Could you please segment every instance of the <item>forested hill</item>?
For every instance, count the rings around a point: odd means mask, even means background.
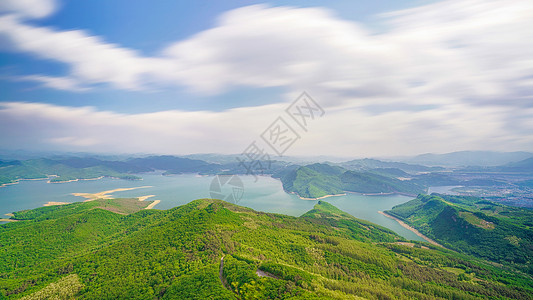
[[[225,174],[251,174],[247,167],[236,159],[232,162],[218,163],[212,163],[200,160],[167,155],[151,156],[139,158],[129,158],[121,160],[110,160],[93,157],[62,157],[30,159],[21,161],[0,161],[0,185],[13,183],[19,180],[28,179],[45,179],[49,178],[50,182],[62,182],[81,179],[92,179],[102,177],[112,177],[131,180],[141,179],[138,174],[143,172],[162,171],[164,175],[187,173],[196,173],[208,175]],[[267,175],[285,168],[288,163],[272,160],[265,164],[265,168],[254,174]]]
[[[338,166],[317,163],[313,164],[294,168],[284,173],[279,175],[285,191],[295,193],[302,197],[309,198],[318,198],[330,195],[340,194],[346,191],[364,193],[404,193],[416,195],[425,191],[425,187],[410,181],[403,181],[395,178],[395,173],[388,169],[380,169],[376,172],[370,171],[350,171]],[[382,174],[390,174],[387,176]]]
[[[439,195],[433,194],[432,196],[422,195],[411,201],[396,206],[387,213],[399,218],[431,238],[451,249],[470,254],[497,262],[507,264],[533,275],[533,211],[528,209],[506,206],[474,197]]]
[[[392,232],[379,226],[356,219],[323,201],[299,218],[255,211],[218,200],[202,199],[168,210],[140,210],[122,199],[111,199],[99,203],[95,201],[48,207],[17,213],[15,217],[24,220],[0,226],[0,298],[51,299],[110,299],[354,299],[361,297],[372,299],[439,299],[474,299],[499,298],[530,299],[533,289],[531,278],[487,264],[480,260],[422,243],[408,243]]]
[[[221,165],[211,164],[203,161],[177,157],[173,156],[151,156],[143,158],[134,158],[120,161],[114,160],[105,160],[93,157],[68,157],[46,158],[31,159],[22,161],[0,161],[0,184],[12,183],[21,179],[43,179],[51,176],[50,182],[62,182],[71,180],[86,179],[92,179],[100,177],[113,177],[133,180],[142,178],[132,174],[161,170],[171,174],[191,172],[195,173],[208,172],[219,172]]]

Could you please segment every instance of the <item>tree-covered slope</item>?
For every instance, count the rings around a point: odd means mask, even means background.
[[[533,211],[526,209],[506,206],[474,197],[439,195],[421,195],[415,199],[406,203],[396,206],[387,213],[400,218],[426,235],[449,248],[465,253],[471,254],[497,262],[512,265],[533,275],[532,261],[533,257]]]
[[[82,159],[78,158],[62,159],[43,159],[33,159],[22,161],[13,161],[8,163],[0,164],[0,184],[12,183],[22,179],[44,179],[50,177],[50,182],[61,182],[80,179],[92,179],[100,177],[113,177],[131,180],[136,180],[141,178],[129,173],[144,170],[133,166],[130,168],[119,162],[111,162],[94,159]]]
[[[363,193],[404,193],[416,195],[425,191],[425,187],[409,181],[403,181],[398,179],[380,175],[369,172],[364,172],[346,171],[341,176],[341,180],[343,184],[343,188],[348,191]]]
[[[280,177],[285,191],[295,193],[304,198],[318,198],[328,195],[343,194],[342,183],[339,177],[344,170],[339,167],[332,166],[325,164],[317,164],[319,163],[296,168]]]
[[[367,172],[349,171],[341,167],[319,163],[295,168],[279,176],[285,191],[295,193],[302,197],[309,198],[316,198],[343,193],[345,191],[364,193],[406,193],[415,195],[426,190],[423,186],[417,184],[409,181],[404,181],[391,177],[390,174],[386,176],[371,172]]]
[[[254,211],[218,200],[204,199],[165,211],[143,210],[123,215],[104,210],[106,203],[88,202],[24,212],[18,216],[27,220],[0,225],[0,298],[45,298],[49,297],[87,299],[355,299],[362,297],[369,299],[439,299],[529,298],[533,289],[530,278],[489,265],[477,259],[426,245],[404,246],[399,236],[374,224],[358,220],[324,202],[300,218]]]
[[[393,231],[370,222],[356,218],[349,214],[324,201],[319,201],[314,207],[314,208],[301,216],[314,224],[331,226],[340,230],[344,230],[353,239],[366,242],[395,242],[401,239],[393,232]]]
[[[379,168],[395,168],[410,173],[427,172],[443,170],[443,167],[430,167],[422,165],[402,163],[403,162],[392,162],[382,161],[375,159],[365,158],[363,159],[357,159],[341,163],[340,162],[340,166],[350,170],[362,171],[366,171]]]
[[[228,174],[266,175],[281,172],[289,165],[285,162],[273,160],[269,161],[261,161],[262,168],[254,169],[236,159],[223,164],[211,163],[205,161],[174,156],[164,155],[162,156],[151,156],[139,158],[133,158],[118,160],[106,160],[95,157],[61,157],[30,159],[22,161],[0,161],[0,185],[12,183],[22,179],[44,179],[49,178],[52,183],[83,179],[92,179],[102,177],[112,177],[133,180],[142,178],[133,174],[155,171],[163,171],[163,175],[190,173],[197,173],[205,175]]]

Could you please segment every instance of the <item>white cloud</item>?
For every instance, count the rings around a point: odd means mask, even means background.
[[[22,17],[35,18],[42,18],[48,16],[54,12],[55,12],[57,8],[57,4],[55,0],[2,0],[0,3],[0,12],[6,12],[14,14]]]
[[[106,82],[116,88],[134,90],[153,87],[181,85],[199,93],[216,94],[241,86],[262,87],[282,86],[287,88],[285,99],[292,100],[304,89],[326,107],[326,115],[293,150],[293,154],[310,155],[324,153],[348,156],[399,154],[476,149],[507,150],[533,149],[533,101],[533,2],[518,0],[450,0],[384,15],[390,29],[382,33],[371,32],[361,24],[340,19],[326,9],[255,6],[244,7],[225,13],[216,26],[166,48],[156,57],[146,57],[133,50],[109,43],[84,31],[61,31],[28,25],[12,14],[0,18],[0,37],[7,38],[17,50],[67,64],[71,70],[63,77],[30,76],[26,78],[57,88],[76,89]],[[247,107],[221,112],[164,111],[155,113],[130,115],[99,111],[89,108],[74,108],[25,103],[9,103],[0,110],[1,121],[33,133],[31,138],[43,145],[131,152],[140,151],[174,153],[205,152],[239,152],[261,133],[284,108],[285,104],[257,107]],[[5,146],[25,139],[3,127],[0,135]]]
[[[197,91],[216,93],[238,85],[261,86],[284,86],[300,88],[312,86],[327,86],[340,85],[348,89],[367,93],[367,85],[389,84],[391,75],[387,70],[395,70],[394,55],[389,56],[391,47],[378,38],[374,38],[358,24],[337,19],[329,11],[319,8],[309,8],[301,9],[282,7],[269,8],[261,4],[237,9],[227,13],[221,18],[218,26],[200,33],[185,41],[176,43],[163,51],[165,58],[170,61],[169,67],[175,68],[173,74],[176,80],[185,84]]]
[[[530,84],[533,71],[533,1],[459,1],[453,0],[425,6],[386,16],[391,28],[388,32],[377,34],[368,31],[358,23],[340,20],[326,10],[319,8],[300,9],[281,7],[270,8],[259,5],[236,9],[224,15],[217,26],[167,48],[164,53],[171,62],[168,68],[175,68],[173,74],[177,82],[186,84],[195,90],[216,93],[239,85],[262,86],[286,86],[294,90],[307,89],[333,93],[336,99],[349,96],[361,102],[370,101],[376,96],[387,96],[392,100],[409,95],[417,102],[428,96],[445,95],[459,99],[492,99],[496,97],[519,98],[525,93],[531,94],[533,88]],[[516,93],[515,85],[522,86],[521,93]]]
[[[94,151],[151,152],[174,153],[185,153],[211,149],[223,152],[238,152],[243,150],[246,142],[250,143],[260,130],[269,125],[271,113],[282,110],[275,106],[264,106],[261,110],[240,108],[224,112],[194,111],[165,111],[150,113],[128,115],[105,111],[98,111],[90,107],[77,108],[57,106],[47,104],[11,102],[12,103],[0,103],[0,148],[9,148],[13,145],[31,144],[32,148],[41,146],[45,149],[57,148],[64,149],[84,149]]]
[[[29,144],[31,148],[105,152],[144,152],[178,154],[215,152],[222,153],[241,153],[253,140],[273,154],[259,136],[275,118],[284,114],[284,104],[234,109],[220,112],[197,111],[193,112],[176,110],[137,114],[122,114],[94,109],[89,107],[75,108],[45,104],[12,102],[0,104],[0,148],[24,147]],[[462,105],[452,105],[447,107],[417,112],[395,111],[374,115],[359,109],[334,109],[327,111],[325,116],[312,122],[308,132],[299,131],[302,138],[287,151],[286,155],[314,155],[325,154],[349,157],[360,156],[400,155],[435,151],[478,150],[486,149],[507,151],[533,148],[533,125],[530,118],[523,118],[517,123],[510,123],[497,107],[466,107]],[[524,132],[514,130],[512,126],[519,126]],[[522,114],[531,115],[531,111]]]
[[[65,77],[58,77],[42,75],[27,75],[25,76],[19,76],[5,77],[14,81],[30,81],[42,83],[42,85],[51,88],[61,90],[71,91],[76,92],[80,92],[89,90],[91,88],[80,86],[80,83],[75,80],[71,78]]]
[[[472,0],[470,1],[445,1],[434,4],[388,14],[392,30],[384,35],[409,54],[404,55],[409,61],[405,78],[411,78],[415,81],[428,82],[427,87],[421,89],[424,94],[431,94],[445,93],[460,98],[476,97],[482,100],[497,97],[513,98],[520,97],[525,93],[531,94],[533,87],[528,80],[533,74],[533,24],[533,1],[506,1],[496,0],[488,1]],[[520,93],[516,93],[515,85],[524,85]]]
[[[71,80],[75,80],[87,85],[101,83],[109,83],[120,89],[140,90],[147,84],[143,79],[152,69],[158,65],[158,59],[141,57],[136,51],[105,42],[100,37],[92,36],[82,30],[60,31],[44,27],[36,27],[22,23],[19,19],[11,15],[0,17],[0,36],[2,35],[20,51],[34,54],[43,59],[50,59],[68,64],[71,68],[70,76]]]
[[[355,98],[362,103],[372,103],[375,97],[387,96],[389,101],[409,95],[414,103],[425,102],[424,98],[442,95],[484,103],[489,98],[492,104],[497,96],[522,103],[521,97],[532,92],[531,78],[533,69],[533,2],[525,0],[450,0],[384,15],[384,20],[391,28],[380,34],[367,30],[363,24],[339,19],[331,12],[322,8],[269,7],[262,5],[249,6],[229,11],[221,16],[216,26],[185,40],[177,42],[162,50],[159,57],[146,57],[133,50],[113,44],[82,30],[63,31],[26,24],[12,14],[0,18],[0,37],[9,40],[16,50],[64,63],[70,66],[68,77],[85,85],[108,83],[115,88],[133,90],[165,85],[169,88],[180,85],[205,94],[217,94],[243,85],[255,87],[283,86],[293,91],[305,90],[334,96],[333,105]]]

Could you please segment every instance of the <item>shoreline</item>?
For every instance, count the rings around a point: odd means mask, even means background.
[[[0,187],[4,187],[5,186],[18,184],[21,181],[32,181],[45,180],[50,178],[48,177],[44,178],[40,178],[26,179],[16,179],[14,182],[1,184]]]
[[[2,218],[1,217],[0,222],[16,222],[19,220],[11,219]]]
[[[347,194],[345,193],[341,194],[327,195],[316,198],[308,198],[302,197],[299,195],[295,193],[292,194],[296,194],[299,198],[303,200],[314,201],[331,197],[341,196],[345,196]]]
[[[145,195],[147,196],[143,196],[137,197],[139,201],[144,201],[149,198],[154,197],[156,196],[154,195]]]
[[[53,182],[49,180],[47,183],[56,184],[74,182],[81,181],[100,180],[106,178],[116,179],[134,181],[139,181],[143,180],[143,178],[135,179],[126,179],[118,177],[108,176],[104,176],[106,175],[94,178],[82,178],[69,180],[61,181],[57,181]]]
[[[348,194],[348,193],[353,194],[355,194],[367,196],[383,196],[398,195],[416,198],[418,196],[416,195],[406,193],[398,192],[377,193],[364,193],[348,191],[343,192],[345,193],[339,194],[327,195],[316,198],[308,198],[300,196],[298,193],[294,192],[287,192],[287,193],[296,195],[302,200],[307,200],[314,201],[327,198],[329,197],[344,196]]]
[[[46,183],[53,183],[51,184],[62,183],[75,182],[79,181],[90,180],[99,180],[104,178],[106,176],[99,176],[101,177],[91,178],[85,178],[87,179],[82,178],[69,180],[61,181],[57,181],[53,182],[50,180]]]
[[[398,222],[402,227],[411,231],[431,244],[437,246],[444,248],[443,246],[431,239],[427,237],[421,233],[416,229],[410,226],[403,221],[398,218],[397,218],[382,211],[378,211],[378,213],[384,216],[394,220]]]
[[[390,192],[372,193],[363,193],[350,191],[346,191],[346,193],[359,194],[359,195],[370,196],[383,196],[398,195],[416,198],[418,195],[411,194],[407,193],[399,192]]]
[[[50,206],[59,205],[63,205],[72,204],[68,202],[62,202],[50,201],[42,205],[45,206]]]
[[[18,221],[18,220],[11,218],[0,218],[0,222],[14,222]],[[12,217],[14,217],[14,214],[12,213],[6,213],[5,216]]]
[[[111,190],[101,191],[103,192],[91,193],[72,193],[72,195],[85,198],[85,202],[103,198],[109,199],[113,199],[113,198],[111,194],[115,192],[126,191],[138,189],[143,188],[148,188],[153,186],[140,186],[142,187],[123,188],[119,188]]]
[[[154,200],[153,202],[143,209],[151,209],[159,203],[162,201],[159,200]]]
[[[157,205],[157,204],[161,202],[161,200],[152,200],[154,201],[147,206],[143,209],[151,209]],[[136,198],[140,201],[144,201],[149,198],[154,197],[156,196],[154,195],[147,195],[145,196],[138,197]]]
[[[86,198],[83,202],[87,202],[92,201],[99,199],[116,199],[109,194],[119,191],[133,190],[135,189],[151,187],[152,186],[141,186],[143,187],[127,188],[119,188],[112,190],[105,191],[96,193],[71,193],[75,196]],[[42,205],[45,206],[49,206],[62,205],[73,204],[70,202],[62,202],[50,201]],[[162,201],[160,200],[155,200],[143,209],[152,209],[156,205]],[[144,195],[146,196],[135,197],[140,201],[144,201],[152,197],[155,197],[155,195]]]
[[[30,181],[47,180],[47,183],[54,184],[66,183],[79,181],[92,180],[99,180],[108,177],[108,178],[125,180],[129,180],[138,181],[143,180],[143,178],[135,179],[124,179],[119,177],[107,176],[102,176],[94,178],[81,178],[69,180],[59,181],[52,182],[51,179],[55,177],[59,177],[56,175],[48,175],[47,177],[39,178],[28,179],[24,178],[14,180],[14,182],[0,184],[0,188],[3,187],[20,183],[20,181]]]

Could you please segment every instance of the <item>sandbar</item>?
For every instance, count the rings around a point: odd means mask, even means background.
[[[159,201],[161,200],[154,200],[153,202],[143,209],[151,209],[156,205],[161,202]]]
[[[50,206],[57,205],[61,205],[72,204],[68,202],[58,202],[50,201],[43,205],[44,206]]]
[[[342,196],[346,195],[346,193],[330,195],[327,195],[315,198],[310,198],[302,197],[296,193],[294,192],[292,192],[292,194],[296,194],[299,198],[303,200],[307,200],[314,201],[327,198],[330,197]]]
[[[2,218],[1,220],[0,218],[0,222],[15,222],[19,220],[11,219],[6,219]]]
[[[97,193],[72,193],[72,195],[82,197],[87,199],[84,201],[90,201],[98,199],[112,199],[114,198],[110,195],[115,192],[116,192],[132,190],[143,188],[148,188],[153,186],[141,186],[143,187],[123,188],[119,188],[111,190],[99,192]]]
[[[139,201],[144,201],[149,198],[156,196],[154,195],[147,195],[145,196],[137,197]]]

